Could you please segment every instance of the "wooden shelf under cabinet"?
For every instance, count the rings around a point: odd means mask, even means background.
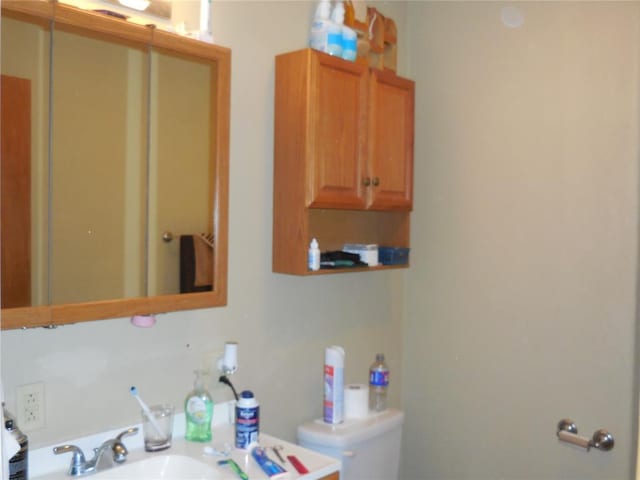
[[[400,212],[363,211],[309,208],[298,212],[299,221],[295,223],[287,222],[285,212],[281,222],[274,220],[273,272],[301,275],[313,275],[380,270],[407,267],[407,265],[326,269],[312,272],[307,269],[306,257],[309,242],[306,238],[316,238],[322,251],[342,250],[344,243],[374,243],[381,245],[409,247],[410,212]]]
[[[413,148],[414,82],[387,71],[376,70],[308,49],[276,56],[274,177],[273,272],[306,275],[407,267],[402,265],[367,268],[308,271],[306,257],[310,240],[316,237],[322,251],[341,250],[344,243],[362,243],[409,248],[410,226],[413,193]]]

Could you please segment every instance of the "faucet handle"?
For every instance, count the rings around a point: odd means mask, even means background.
[[[122,432],[116,437],[116,441],[112,447],[113,453],[113,458],[116,463],[121,463],[125,461],[129,452],[122,441],[122,438],[128,436],[136,434],[140,430],[136,427],[132,427]]]
[[[71,452],[72,456],[71,462],[68,473],[73,476],[81,474],[86,464],[86,460],[83,452],[78,446],[72,445],[67,444],[67,445],[58,446],[53,448],[53,453],[57,455],[66,453]]]

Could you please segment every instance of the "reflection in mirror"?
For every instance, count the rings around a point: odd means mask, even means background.
[[[146,126],[148,64],[146,50],[57,27],[54,31],[53,54],[52,164],[50,276],[51,303],[58,304],[145,296],[146,165],[147,161]]]
[[[151,143],[149,187],[149,295],[180,293],[180,269],[194,267],[194,287],[206,287],[211,290],[212,282],[213,248],[198,234],[213,235],[213,230],[213,173],[210,167],[212,148],[210,113],[211,91],[215,86],[212,80],[214,67],[211,63],[184,56],[177,56],[159,49],[152,51]],[[186,256],[184,249],[192,246],[194,255],[192,263],[186,266],[191,256]],[[171,232],[176,239],[168,243],[162,239],[165,232]],[[191,236],[191,244],[187,246],[181,236]]]
[[[230,58],[228,49],[55,2],[2,0],[1,58],[2,62],[2,238],[2,329],[43,326],[226,305]],[[182,240],[192,237],[191,281],[184,283]],[[175,241],[167,243],[162,240],[163,232],[172,232]],[[196,247],[205,247],[196,262]]]
[[[31,204],[40,206],[39,215],[34,217],[33,253],[22,262],[5,285],[15,284],[20,275],[30,271],[27,263],[32,259],[32,286],[19,287],[20,299],[7,287],[3,307],[70,303],[212,290],[213,250],[205,236],[212,236],[213,172],[210,167],[215,139],[210,137],[211,96],[215,89],[215,63],[157,50],[150,55],[144,48],[87,34],[63,27],[54,29],[52,55],[52,91],[51,242],[47,249],[47,125],[41,125],[35,148],[41,153],[33,158],[33,173],[39,172],[41,188],[31,190]],[[48,33],[40,26],[6,19],[4,45],[21,45],[22,50],[12,48],[3,57],[9,66],[3,71],[20,73],[15,65],[34,71],[26,76],[41,83],[48,68]],[[193,235],[194,274],[193,289],[180,288],[181,235]],[[46,120],[40,112],[48,108],[48,98],[44,98],[32,118]],[[2,215],[9,224],[5,232],[16,231],[18,226],[10,215]],[[14,197],[2,205],[28,207],[29,202],[16,202]],[[176,239],[170,242],[162,240],[164,232],[172,232]],[[16,178],[4,175],[8,184],[17,185]],[[23,235],[17,243],[19,249],[28,243]],[[147,130],[147,108],[152,122]],[[38,49],[38,55],[31,55],[27,49]],[[3,258],[16,258],[15,250]],[[147,159],[147,134],[151,148]],[[40,35],[32,35],[33,29],[40,29]],[[147,219],[147,191],[150,199]]]
[[[163,295],[184,292],[212,290],[213,248],[200,234],[213,235],[213,172],[210,168],[215,139],[211,135],[211,94],[215,89],[214,64],[183,55],[179,57],[164,50],[153,49],[151,63],[151,106],[149,204],[149,295]],[[180,270],[193,269],[193,290],[186,287],[180,288]],[[172,232],[174,240],[168,242],[162,239],[165,232]],[[178,238],[188,235],[188,239]],[[193,248],[193,261],[190,253]]]
[[[5,16],[2,20],[0,47],[2,81],[0,85],[2,114],[1,131],[2,159],[1,212],[2,308],[28,307],[48,304],[48,259],[47,255],[48,233],[47,213],[48,209],[48,177],[49,57],[50,33],[49,22],[28,22]]]

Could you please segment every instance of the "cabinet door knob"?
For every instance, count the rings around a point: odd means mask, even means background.
[[[374,177],[372,182],[373,186],[378,186],[380,183],[379,177]]]
[[[365,186],[369,186],[371,184],[371,180],[370,177],[364,177],[363,181],[363,185]]]

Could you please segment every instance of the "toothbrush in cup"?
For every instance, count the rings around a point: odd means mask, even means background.
[[[151,411],[147,404],[142,400],[138,394],[137,389],[134,385],[129,389],[132,395],[138,402],[141,408],[160,437],[165,435],[162,429],[158,423],[154,415]]]

